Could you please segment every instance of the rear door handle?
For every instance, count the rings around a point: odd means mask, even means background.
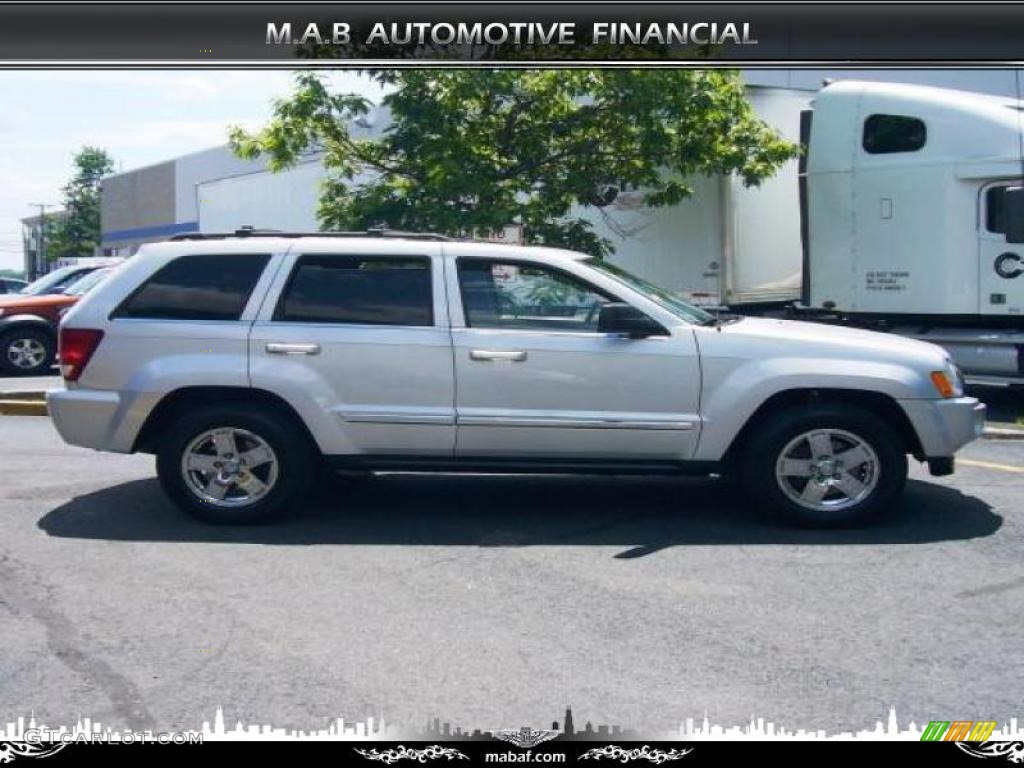
[[[320,353],[321,349],[319,344],[311,343],[289,343],[269,342],[265,345],[266,353],[271,354],[294,355],[315,355]]]
[[[527,352],[524,350],[493,350],[475,349],[470,351],[469,355],[471,360],[478,361],[498,361],[519,362],[527,360]]]

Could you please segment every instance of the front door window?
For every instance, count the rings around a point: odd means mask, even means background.
[[[459,263],[460,284],[468,327],[577,332],[596,332],[601,308],[614,298],[565,273],[539,265],[471,259],[461,259]]]

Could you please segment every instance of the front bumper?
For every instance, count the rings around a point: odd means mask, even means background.
[[[926,400],[904,400],[900,402],[917,434],[924,457],[929,461],[951,458],[958,449],[982,435],[985,423],[986,406],[973,397]],[[935,469],[938,474],[948,474],[952,469],[951,461],[947,467],[944,461],[935,461]]]

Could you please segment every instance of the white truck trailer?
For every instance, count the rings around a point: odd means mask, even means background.
[[[591,222],[596,233],[612,242],[615,251],[610,260],[702,306],[730,305],[748,308],[798,300],[801,295],[801,244],[799,207],[797,202],[798,164],[795,160],[784,165],[757,188],[746,188],[739,179],[722,174],[688,179],[694,193],[677,206],[650,209],[642,204],[643,192],[623,192],[606,209],[584,208],[577,211]],[[785,88],[749,87],[746,94],[756,114],[792,142],[800,141],[800,113],[809,106],[813,93]]]

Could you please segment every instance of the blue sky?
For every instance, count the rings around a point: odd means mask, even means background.
[[[271,99],[289,93],[292,77],[290,72],[262,71],[0,71],[0,204],[0,268],[22,268],[21,219],[37,212],[28,203],[60,204],[60,190],[70,175],[73,154],[86,143],[104,148],[113,156],[119,170],[126,170],[225,143],[229,124],[257,127],[271,115]],[[374,83],[354,72],[334,72],[328,76],[334,86],[379,100],[380,91]]]

